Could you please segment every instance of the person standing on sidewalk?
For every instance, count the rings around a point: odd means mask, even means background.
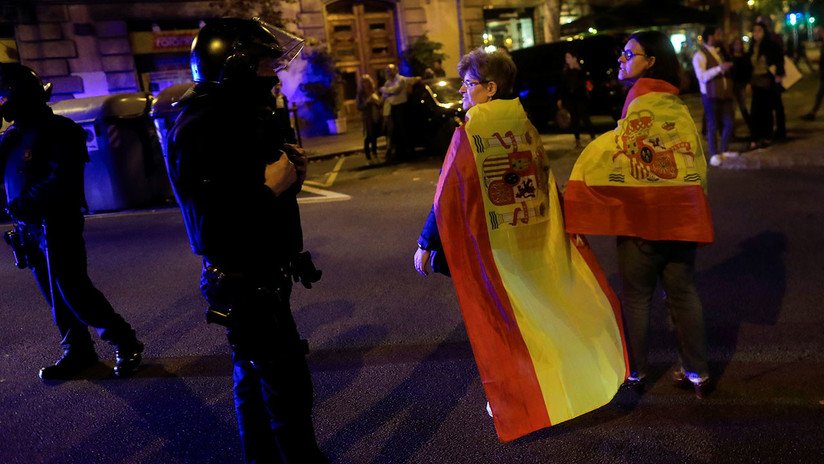
[[[816,114],[821,105],[822,101],[824,98],[824,41],[822,41],[820,47],[819,61],[818,65],[819,85],[813,106],[810,112],[802,116],[802,119],[809,121],[815,120]],[[824,40],[824,27],[818,25],[815,29],[816,35],[819,40]]]
[[[284,135],[274,115],[275,104],[269,91],[278,80],[277,75],[303,47],[303,41],[258,19],[222,18],[209,21],[198,33],[192,46],[191,64],[195,86],[178,104],[183,108],[168,136],[168,173],[180,208],[193,252],[204,257],[200,286],[209,307],[206,321],[225,326],[232,353],[235,408],[245,462],[250,463],[328,463],[318,446],[312,421],[313,387],[307,362],[308,344],[301,338],[291,312],[290,299],[293,278],[308,288],[320,277],[304,249],[297,195],[305,178],[307,161],[301,149],[284,143]]]
[[[751,118],[746,99],[746,92],[752,76],[752,65],[746,53],[743,41],[736,33],[736,37],[729,44],[730,58],[734,64],[731,70],[731,75],[733,82],[733,95],[735,99],[739,110],[747,128],[748,136],[750,136]]]
[[[408,97],[407,78],[400,74],[396,65],[390,64],[385,67],[386,81],[379,90],[384,99],[384,116],[388,116],[390,123],[387,128],[388,142],[386,157],[386,161],[398,159],[407,157],[410,147],[407,138],[406,110]]]
[[[565,63],[562,73],[561,98],[557,101],[558,110],[566,109],[571,116],[570,124],[575,140],[575,148],[581,148],[580,135],[582,122],[585,130],[590,134],[590,141],[595,139],[594,129],[589,115],[590,94],[587,88],[587,73],[581,66],[578,56],[572,51],[568,51],[565,55]]]
[[[783,68],[783,56],[779,47],[771,37],[765,23],[757,22],[753,25],[752,34],[748,56],[752,64],[753,72],[751,80],[752,96],[751,104],[752,138],[749,149],[763,148],[771,145],[773,136],[778,136],[773,129],[773,112],[783,114],[783,110],[776,111],[776,102],[780,100],[780,80],[784,73]]]
[[[51,306],[55,323],[60,334],[63,354],[53,365],[39,370],[41,380],[69,380],[77,377],[99,361],[87,327],[95,328],[100,338],[115,347],[114,375],[121,377],[132,374],[141,363],[144,346],[137,338],[134,329],[113,308],[107,299],[93,284],[88,275],[85,243],[83,237],[85,200],[84,183],[84,166],[89,159],[86,143],[86,132],[75,122],[55,114],[47,104],[50,96],[50,85],[45,87],[37,74],[28,67],[15,63],[0,64],[0,116],[13,124],[0,138],[0,170],[4,175],[9,214],[16,226],[6,237],[14,249],[18,267],[30,267],[43,294]]]
[[[382,104],[381,99],[376,90],[376,85],[372,77],[367,74],[361,75],[361,82],[356,97],[357,108],[362,112],[362,116],[364,137],[364,153],[368,164],[376,164],[380,162],[377,150],[377,139],[379,135],[382,122]]]
[[[704,42],[693,56],[692,63],[699,84],[707,129],[706,135],[710,155],[710,164],[717,166],[721,165],[723,159],[737,157],[739,153],[728,150],[730,139],[733,133],[734,125],[734,116],[733,83],[730,72],[734,64],[727,57],[726,52],[723,48],[723,32],[721,28],[714,26],[707,26],[704,30],[702,35]],[[717,136],[720,131],[720,146],[719,148]]]

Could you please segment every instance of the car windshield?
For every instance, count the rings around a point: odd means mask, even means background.
[[[462,96],[459,92],[460,84],[460,79],[454,78],[449,78],[447,79],[437,79],[429,81],[427,85],[428,85],[433,96],[437,102],[446,104],[460,102],[462,101]]]

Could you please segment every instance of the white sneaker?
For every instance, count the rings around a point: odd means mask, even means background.
[[[490,404],[488,401],[486,404],[486,410],[489,416],[492,417],[493,417],[493,415]]]
[[[722,155],[721,155],[715,154],[717,155],[712,155],[710,159],[710,165],[715,166],[717,166],[716,167],[721,165],[723,161],[723,159]]]
[[[740,155],[739,154],[738,152],[727,151],[729,152],[725,152],[721,154],[722,158],[736,158]]]

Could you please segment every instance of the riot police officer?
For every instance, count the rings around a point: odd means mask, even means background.
[[[204,257],[201,290],[209,305],[206,320],[226,326],[228,340],[232,350],[235,406],[244,455],[247,462],[326,463],[317,443],[311,417],[313,389],[306,358],[307,344],[300,337],[289,306],[292,276],[308,287],[320,277],[303,250],[302,233],[296,195],[306,175],[306,158],[298,148],[287,144],[275,114],[276,103],[270,90],[278,80],[275,74],[301,50],[303,41],[256,19],[225,18],[212,20],[200,30],[192,46],[191,65],[195,86],[178,102],[183,108],[168,136],[168,171],[182,213],[193,252]]]
[[[87,272],[87,256],[83,237],[85,200],[84,185],[84,165],[89,159],[85,143],[86,133],[79,125],[64,117],[55,115],[47,104],[50,96],[50,85],[45,86],[34,71],[22,64],[0,64],[0,113],[5,120],[13,123],[0,139],[0,170],[4,175],[8,211],[16,227],[6,235],[7,241],[14,245],[18,267],[30,267],[47,301],[51,304],[55,323],[62,338],[63,355],[51,366],[41,368],[39,375],[42,380],[69,380],[99,362],[87,327],[92,326],[101,338],[114,346],[116,357],[113,373],[118,376],[130,375],[140,364],[144,347],[129,324],[114,310],[106,298],[92,283]]]

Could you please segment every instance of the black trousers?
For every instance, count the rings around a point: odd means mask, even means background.
[[[39,224],[29,224],[24,227],[27,252],[34,276],[46,300],[52,307],[54,320],[60,334],[63,350],[71,352],[89,352],[95,350],[87,327],[94,327],[101,339],[117,348],[124,346],[130,347],[138,344],[134,330],[113,308],[107,299],[93,284],[88,275],[85,242],[83,238],[84,217],[79,215],[47,221],[45,229]]]
[[[211,307],[231,307],[233,322],[227,330],[227,336],[232,350],[235,409],[245,461],[249,463],[303,463],[312,464],[328,462],[317,444],[311,416],[313,404],[313,387],[306,357],[306,344],[301,340],[289,306],[291,283],[286,277],[273,278],[235,274],[226,285],[211,283],[205,273],[200,286]]]
[[[708,377],[707,346],[703,311],[694,280],[694,266],[697,244],[692,242],[666,241],[650,241],[634,237],[617,237],[619,267],[623,285],[622,310],[631,371],[638,377],[647,374],[648,340],[652,298],[657,284],[660,280],[666,293],[665,305],[669,313],[677,342],[680,367],[688,374],[696,374],[702,377]]]

